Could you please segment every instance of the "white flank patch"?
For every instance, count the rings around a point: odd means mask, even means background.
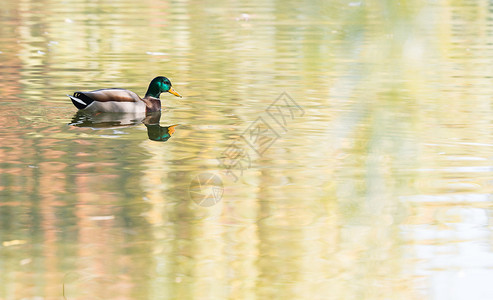
[[[146,108],[145,103],[141,101],[137,102],[117,102],[113,101],[105,102],[99,102],[95,101],[84,109],[85,111],[112,112],[145,112]]]

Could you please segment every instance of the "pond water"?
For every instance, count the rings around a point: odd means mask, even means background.
[[[261,299],[493,299],[493,251],[493,114],[492,85],[493,4],[488,1],[278,1],[185,1],[6,0],[0,9],[0,299]],[[162,94],[163,112],[149,116],[121,114],[80,115],[65,94],[108,87],[128,88],[143,96],[152,77],[166,75],[183,98]]]

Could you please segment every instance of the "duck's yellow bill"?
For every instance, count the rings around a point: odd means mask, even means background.
[[[182,96],[176,91],[171,87],[170,88],[168,92],[178,97],[182,98]]]

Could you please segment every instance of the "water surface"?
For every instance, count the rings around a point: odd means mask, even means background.
[[[493,230],[491,195],[493,188],[493,103],[491,99],[492,7],[488,1],[315,1],[307,2],[265,1],[241,2],[155,1],[22,1],[3,2],[0,18],[0,299],[64,299],[122,299],[492,299],[493,291],[488,279],[493,276]],[[166,75],[184,98],[162,95],[165,108],[159,117],[117,115],[101,116],[78,116],[66,93],[108,87],[123,87],[143,95],[151,78]],[[289,101],[287,118],[278,124],[269,113],[277,99]],[[196,183],[214,177],[203,190]],[[267,131],[266,135],[253,135],[256,129]],[[207,201],[196,201],[202,190]]]

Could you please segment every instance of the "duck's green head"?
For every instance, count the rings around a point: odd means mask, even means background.
[[[145,97],[151,96],[152,97],[159,98],[160,94],[164,92],[168,92],[176,96],[181,98],[182,96],[172,88],[172,84],[168,78],[161,76],[157,76],[159,77],[154,78],[149,85],[148,89],[146,93]]]

